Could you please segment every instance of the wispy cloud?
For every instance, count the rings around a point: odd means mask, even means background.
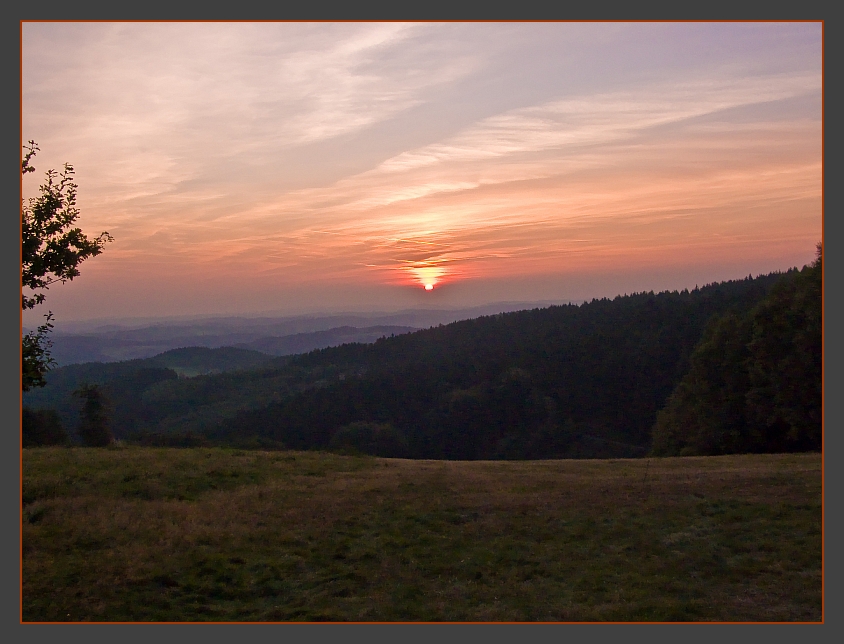
[[[523,267],[555,253],[568,240],[565,231],[581,219],[618,221],[624,217],[670,222],[681,213],[816,196],[820,190],[818,152],[820,125],[817,120],[730,123],[728,110],[812,94],[820,89],[820,76],[814,73],[665,85],[571,99],[513,111],[484,120],[444,142],[397,155],[372,170],[337,182],[333,187],[293,192],[242,217],[267,231],[299,222],[298,232],[289,228],[290,237],[306,238],[314,227],[339,237],[330,246],[378,256],[385,247],[396,257],[385,257],[379,267],[399,273],[437,265],[436,277],[453,276],[472,274],[464,265],[520,256]],[[410,240],[418,246],[396,245],[396,239]],[[409,248],[414,248],[419,257],[410,260]],[[350,239],[366,243],[351,248]]]
[[[821,150],[819,36],[789,25],[734,27],[719,27],[719,42],[732,42],[733,50],[719,51],[700,34],[690,42],[688,25],[672,44],[672,25],[510,25],[222,23],[24,24],[24,136],[40,142],[39,170],[69,160],[76,164],[85,229],[108,229],[117,239],[85,274],[121,274],[128,284],[143,279],[166,290],[171,275],[188,275],[208,293],[233,280],[256,290],[343,284],[448,284],[482,277],[574,273],[614,266],[678,265],[711,257],[775,257],[802,244],[810,251],[820,232]],[[592,78],[580,70],[586,60],[597,70]]]
[[[39,24],[24,25],[24,130],[39,138],[46,134],[62,147],[83,153],[75,160],[112,206],[156,196],[169,200],[176,193],[195,199],[216,186],[248,185],[253,174],[271,175],[271,158],[288,155],[290,150],[359,131],[417,105],[432,88],[452,82],[471,71],[474,64],[470,56],[440,57],[397,69],[380,63],[426,27],[422,25],[388,23],[336,25],[301,30],[294,24],[83,24],[50,47]],[[56,95],[68,96],[61,110],[56,111]],[[48,65],[39,50],[54,52]],[[55,58],[69,54],[60,67]]]
[[[404,153],[385,161],[378,169],[384,172],[404,172],[428,165],[501,158],[505,156],[559,148],[590,146],[609,143],[634,136],[649,128],[707,115],[728,109],[790,98],[821,90],[820,72],[775,75],[759,78],[700,79],[696,82],[674,83],[643,88],[636,92],[628,91],[599,94],[554,102],[514,111],[487,119],[447,142]]]

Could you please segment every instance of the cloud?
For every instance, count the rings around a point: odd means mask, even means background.
[[[424,25],[395,23],[311,25],[304,29],[290,23],[204,24],[88,23],[57,31],[55,25],[24,24],[24,130],[44,141],[45,135],[56,146],[83,152],[74,162],[86,170],[93,184],[106,186],[114,196],[126,192],[126,201],[144,197],[169,198],[175,191],[195,195],[194,187],[247,183],[254,170],[272,165],[271,159],[290,150],[359,131],[419,104],[433,88],[453,82],[473,70],[472,56],[420,58],[407,67],[394,68],[380,63],[428,28]],[[64,96],[61,108],[56,110],[56,95]]]
[[[800,137],[819,130],[819,123],[700,123],[699,118],[718,114],[730,109],[806,95],[820,89],[820,75],[812,73],[723,80],[702,79],[696,82],[642,88],[636,93],[628,91],[580,97],[512,111],[483,120],[446,141],[399,154],[370,171],[341,180],[333,186],[287,193],[283,198],[255,210],[256,216],[271,219],[284,213],[312,213],[339,229],[350,228],[382,227],[402,234],[408,230],[459,226],[464,211],[433,212],[423,204],[426,198],[472,191],[485,186],[537,180],[618,166],[625,156],[650,154],[655,157],[680,145],[699,156],[708,152],[712,162],[731,147],[731,137],[743,137],[737,153],[745,158],[752,149],[769,151],[792,131],[801,130]],[[657,127],[684,123],[684,129],[668,137],[654,133]],[[464,224],[470,227],[478,223],[473,215]],[[415,202],[412,212],[403,207],[404,202]]]
[[[506,25],[486,27],[419,23],[120,23],[24,24],[24,133],[42,145],[36,168],[59,166],[67,157],[76,165],[84,229],[108,229],[117,239],[87,272],[110,271],[162,283],[178,273],[211,290],[232,280],[284,288],[293,285],[447,283],[484,277],[571,273],[609,266],[668,265],[719,253],[781,253],[784,244],[812,246],[820,231],[821,69],[811,61],[818,41],[780,27],[745,31],[717,26],[720,39],[735,38],[735,50],[717,58],[705,27],[625,26]],[[24,187],[31,195],[38,183],[30,178]],[[679,42],[693,31],[699,42]]]

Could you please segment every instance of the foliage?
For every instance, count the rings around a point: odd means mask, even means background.
[[[37,331],[25,334],[22,338],[22,389],[24,393],[34,387],[42,387],[46,386],[45,375],[48,370],[54,367],[55,362],[50,355],[51,341],[48,334],[53,328],[52,320],[53,316],[49,313],[44,324],[39,326]]]
[[[83,401],[80,413],[80,422],[77,429],[77,433],[83,444],[90,447],[102,447],[110,445],[114,440],[109,423],[108,407],[106,399],[100,387],[94,384],[85,384],[75,393]]]
[[[653,452],[658,455],[715,454],[815,450],[821,449],[822,406],[822,256],[819,244],[817,260],[799,272],[792,272],[779,281],[765,298],[744,315],[724,315],[712,320],[690,359],[691,367],[668,400],[665,409],[658,415],[653,432]]]
[[[61,173],[51,169],[46,172],[46,182],[40,186],[40,196],[21,203],[21,264],[22,310],[31,309],[45,300],[44,291],[52,284],[72,280],[79,275],[78,265],[86,259],[101,254],[104,245],[113,239],[106,231],[91,240],[75,224],[80,214],[76,204],[78,185],[73,181],[74,168],[66,163]],[[24,391],[32,387],[44,385],[43,375],[51,366],[46,335],[52,327],[52,314],[47,314],[47,324],[40,326],[38,331],[24,336],[22,344],[22,387]],[[29,141],[21,165],[22,176],[35,170],[30,163],[39,149],[34,141]]]
[[[69,437],[57,413],[53,410],[34,410],[24,407],[22,411],[22,444],[23,448],[40,446],[61,445],[69,443]]]
[[[816,261],[792,279],[779,284],[752,314],[752,334],[748,347],[750,357],[747,364],[749,388],[746,394],[748,421],[761,428],[773,446],[780,450],[821,449],[823,344],[822,327],[822,248],[819,243]]]

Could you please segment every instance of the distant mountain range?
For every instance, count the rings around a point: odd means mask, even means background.
[[[152,357],[173,349],[189,347],[238,347],[257,351],[274,356],[290,355],[355,342],[371,343],[380,337],[403,334],[420,329],[491,314],[543,307],[549,303],[502,302],[478,307],[463,309],[449,309],[409,310],[390,313],[342,313],[320,316],[272,317],[223,317],[199,319],[157,320],[59,323],[52,335],[52,356],[58,366],[90,362],[114,362]]]

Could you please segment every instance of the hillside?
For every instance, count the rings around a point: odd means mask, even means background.
[[[417,309],[394,312],[352,313],[283,317],[224,317],[173,319],[139,319],[81,322],[63,322],[52,334],[52,355],[58,366],[89,362],[113,362],[149,358],[171,349],[196,346],[211,348],[234,346],[249,348],[276,355],[299,353],[350,342],[369,342],[383,335],[389,335],[494,313],[532,308],[541,304],[500,302],[493,304],[462,309]],[[338,330],[336,338],[331,330]]]
[[[225,421],[210,434],[218,441],[259,437],[297,449],[329,447],[338,432],[359,434],[363,450],[383,456],[460,459],[641,456],[648,453],[655,416],[689,368],[689,358],[712,317],[732,312],[740,316],[753,308],[784,275],[772,275],[712,285],[690,292],[643,293],[586,303],[483,317],[379,341],[372,345],[351,345],[314,352],[292,359],[290,367],[336,373],[333,381]]]
[[[254,351],[230,347],[214,349],[203,347],[189,347],[168,351],[151,358],[109,363],[84,363],[54,369],[47,374],[47,386],[33,389],[23,394],[23,406],[35,409],[55,409],[64,425],[71,430],[77,425],[79,403],[72,394],[84,383],[103,385],[113,409],[112,420],[119,436],[123,434],[124,425],[134,427],[143,415],[141,395],[159,383],[170,381],[187,381],[191,376],[225,373],[256,368],[262,365],[282,364],[284,360]]]
[[[649,452],[657,414],[690,369],[690,360],[710,324],[726,316],[747,316],[767,298],[775,284],[794,281],[801,273],[791,272],[709,285],[692,291],[636,294],[586,303],[485,316],[362,344],[353,343],[285,358],[261,358],[260,366],[181,379],[162,357],[151,363],[128,362],[115,365],[76,365],[50,373],[46,389],[26,395],[27,406],[57,408],[67,428],[73,430],[78,403],[70,394],[84,379],[105,384],[113,407],[114,435],[151,444],[217,444],[349,450],[385,456],[456,459],[641,457]]]
[[[416,327],[381,325],[361,328],[349,326],[344,326],[321,331],[294,334],[280,337],[265,337],[235,346],[256,351],[275,356],[281,356],[305,353],[318,349],[352,343],[371,343],[382,337],[398,335],[415,331]]]

